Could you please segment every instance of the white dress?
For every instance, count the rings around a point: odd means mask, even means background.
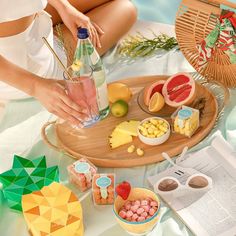
[[[57,64],[54,60],[53,56],[42,40],[42,37],[46,37],[50,44],[53,45],[53,33],[51,16],[43,10],[47,4],[47,0],[0,0],[0,7],[1,11],[0,16],[0,23],[19,19],[37,13],[35,19],[25,31],[16,35],[8,37],[0,37],[0,54],[7,59],[17,65],[33,73],[46,78],[56,78],[61,77],[61,71],[58,70]],[[6,100],[27,98],[29,96],[23,92],[12,87],[0,81],[0,99]]]

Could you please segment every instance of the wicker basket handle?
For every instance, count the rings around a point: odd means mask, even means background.
[[[46,135],[46,130],[49,126],[54,125],[58,121],[56,120],[54,121],[45,123],[41,129],[41,135],[42,139],[44,142],[46,144],[53,149],[57,151],[63,153],[61,154],[66,155],[70,157],[75,158],[74,156],[58,146],[52,143],[48,138],[47,133]]]
[[[56,119],[55,121],[45,123],[42,128],[41,131],[41,135],[42,139],[46,145],[47,144],[50,147],[57,151],[65,153],[63,152],[65,151],[54,144],[52,144],[50,140],[48,138],[46,132],[47,127],[48,127],[55,124],[56,123]]]
[[[199,0],[201,1],[210,3],[218,5],[221,5],[222,4],[231,8],[235,8],[236,10],[236,4],[227,0]]]

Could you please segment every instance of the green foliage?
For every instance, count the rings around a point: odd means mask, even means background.
[[[132,58],[143,57],[151,56],[159,50],[164,50],[168,51],[172,49],[178,45],[177,40],[173,37],[171,37],[165,34],[156,35],[153,31],[153,34],[154,38],[152,39],[147,38],[144,36],[139,32],[134,36],[130,35],[122,41],[120,46],[119,49],[119,54],[123,56],[127,56]]]

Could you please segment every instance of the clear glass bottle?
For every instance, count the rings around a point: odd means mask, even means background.
[[[101,59],[99,55],[89,38],[88,30],[85,28],[79,28],[78,31],[78,41],[74,57],[73,63],[77,64],[76,63],[76,61],[80,61],[84,64],[88,64],[92,67],[93,71],[93,77],[95,82],[97,97],[97,101],[99,109],[100,117],[102,119],[106,117],[109,113],[109,107],[108,96],[106,78],[103,64]]]

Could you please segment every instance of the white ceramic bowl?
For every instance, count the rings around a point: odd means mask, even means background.
[[[144,143],[148,145],[153,145],[151,146],[159,145],[163,143],[168,140],[168,139],[170,135],[170,126],[169,122],[164,119],[160,117],[149,117],[151,118],[147,118],[141,121],[140,125],[141,125],[146,121],[148,121],[152,119],[161,120],[165,121],[168,125],[168,129],[167,132],[163,135],[159,137],[153,138],[147,137],[141,134],[141,133],[138,128],[138,131],[137,131],[139,139]]]

